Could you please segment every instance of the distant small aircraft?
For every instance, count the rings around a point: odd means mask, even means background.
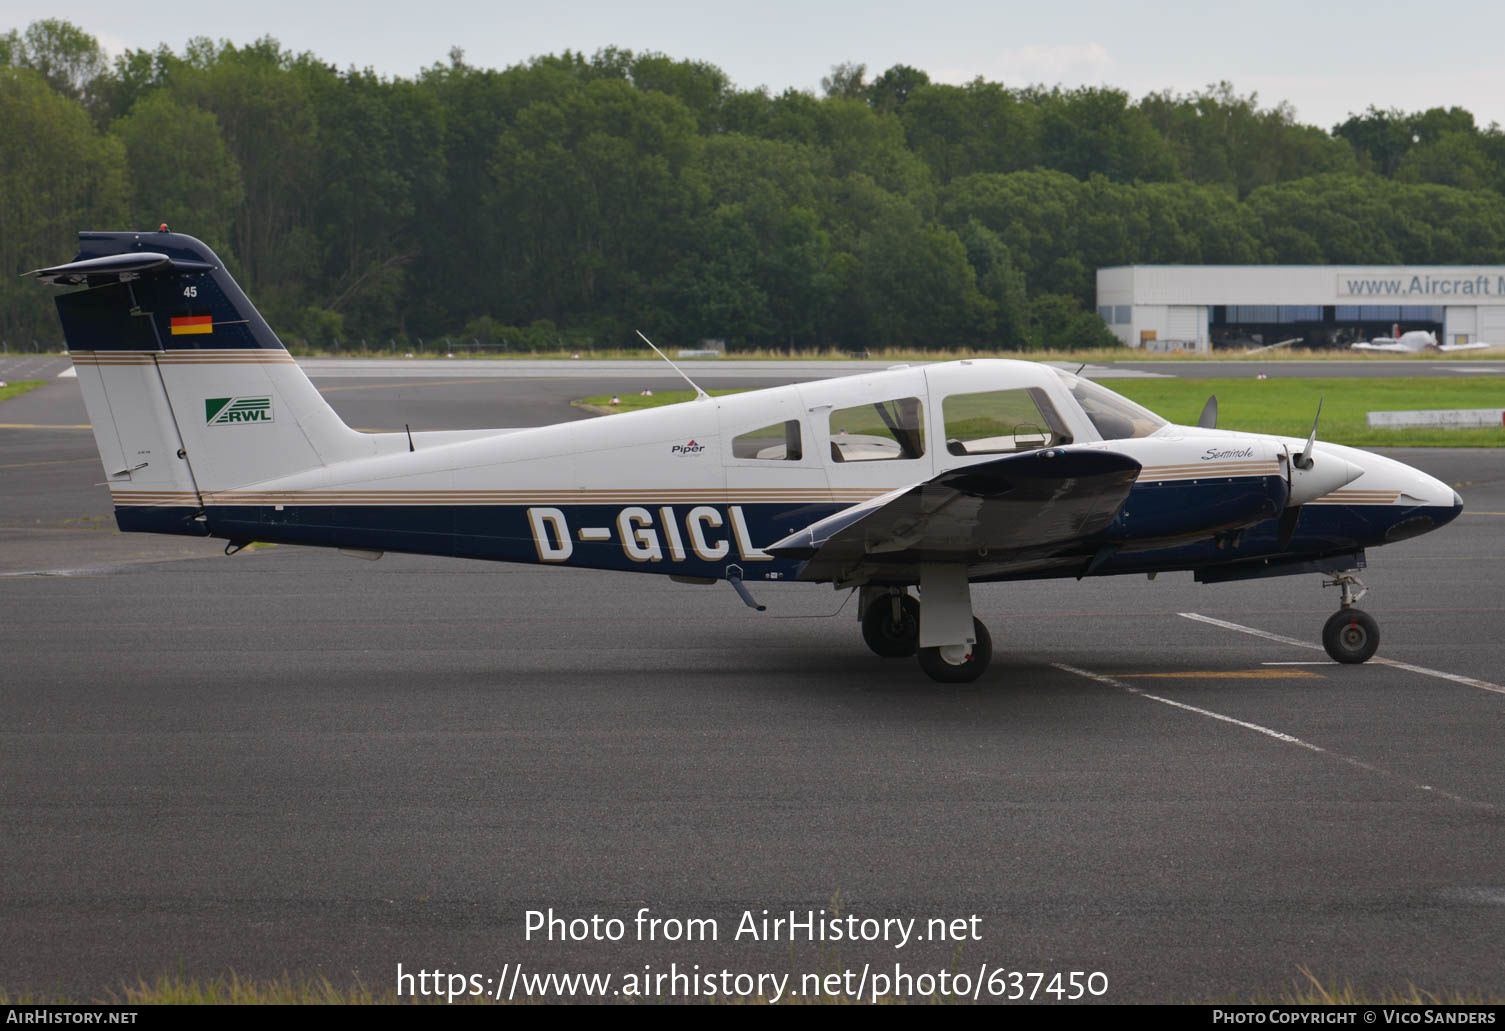
[[[864,641],[880,657],[917,655],[924,672],[943,683],[973,681],[991,661],[991,636],[973,613],[970,583],[1191,570],[1202,583],[1316,572],[1341,589],[1340,608],[1323,627],[1324,646],[1339,662],[1364,662],[1379,646],[1378,624],[1358,608],[1366,549],[1425,533],[1456,518],[1463,502],[1448,485],[1392,459],[1316,440],[1317,423],[1306,440],[1217,430],[1214,398],[1196,427],[1177,426],[1088,379],[1029,361],[978,360],[909,367],[712,398],[580,422],[513,430],[361,433],[339,420],[207,245],[164,228],[160,233],[83,233],[73,262],[32,272],[44,282],[85,287],[55,299],[122,530],[224,538],[228,555],[254,541],[324,546],[369,559],[388,551],[662,574],[692,585],[726,581],[755,609],[750,581],[813,581],[856,590]]]
[[[1302,337],[1289,338],[1269,344],[1245,349],[1244,354],[1251,355],[1266,352],[1275,349],[1284,348],[1302,341]]]
[[[1355,350],[1400,353],[1419,353],[1431,349],[1441,352],[1471,351],[1493,349],[1496,345],[1483,342],[1459,344],[1439,344],[1436,335],[1432,331],[1412,330],[1400,334],[1398,325],[1392,327],[1392,337],[1378,337],[1371,341],[1354,342],[1350,347]]]

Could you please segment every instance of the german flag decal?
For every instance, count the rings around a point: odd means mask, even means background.
[[[170,326],[171,335],[211,334],[213,330],[212,315],[191,315],[185,316],[171,317]]]

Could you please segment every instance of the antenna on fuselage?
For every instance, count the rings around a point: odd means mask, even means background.
[[[681,369],[671,360],[639,330],[635,330],[636,334],[658,355],[695,390],[698,399],[709,399],[709,395],[702,389]]]

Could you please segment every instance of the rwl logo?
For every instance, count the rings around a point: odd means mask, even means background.
[[[671,447],[671,455],[689,455],[698,454],[705,450],[705,446],[699,444],[693,439],[686,444],[682,445],[675,445]]]
[[[257,397],[233,398],[220,398],[205,399],[206,425],[244,424],[249,423],[269,423],[274,421],[271,401],[270,397]]]

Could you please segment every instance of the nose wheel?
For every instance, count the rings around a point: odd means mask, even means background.
[[[1322,637],[1325,650],[1337,662],[1348,664],[1363,663],[1374,655],[1379,643],[1379,631],[1377,623],[1369,614],[1357,609],[1345,609],[1333,614],[1325,624]]]
[[[1342,593],[1339,611],[1333,614],[1324,625],[1322,637],[1324,647],[1331,658],[1340,663],[1349,664],[1363,663],[1373,656],[1378,648],[1380,637],[1378,625],[1372,616],[1354,607],[1368,590],[1352,572],[1337,573],[1332,581],[1324,581],[1323,586],[1339,586]]]

